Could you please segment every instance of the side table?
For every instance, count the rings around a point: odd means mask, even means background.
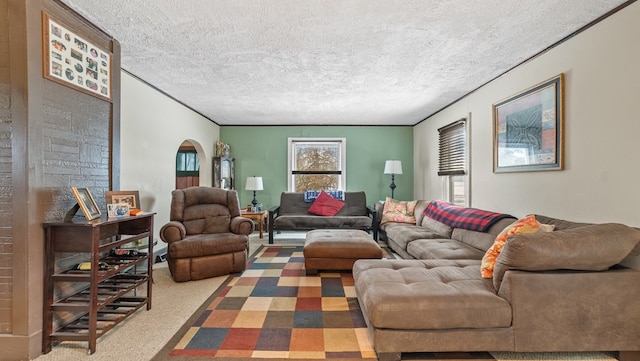
[[[259,238],[262,239],[263,237],[263,224],[268,218],[268,211],[256,212],[252,212],[244,210],[240,211],[243,217],[251,219],[257,221],[259,230]]]

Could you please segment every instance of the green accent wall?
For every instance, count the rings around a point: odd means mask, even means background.
[[[312,138],[323,137],[346,137],[347,191],[362,190],[366,192],[368,206],[372,205],[377,201],[391,195],[390,185],[392,176],[383,174],[385,160],[397,159],[402,161],[403,174],[395,177],[396,188],[393,197],[402,200],[413,200],[413,127],[407,126],[220,126],[220,140],[230,145],[231,155],[235,160],[236,189],[239,193],[241,208],[249,204],[253,198],[253,192],[244,190],[247,176],[263,176],[264,190],[256,192],[256,198],[267,209],[279,204],[280,193],[287,190],[287,146],[289,137],[308,137]]]

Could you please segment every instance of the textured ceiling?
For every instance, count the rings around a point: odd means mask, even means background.
[[[346,125],[413,125],[487,82],[569,35],[626,1],[618,0],[306,0],[61,0],[122,43],[122,69],[147,82],[221,125]]]

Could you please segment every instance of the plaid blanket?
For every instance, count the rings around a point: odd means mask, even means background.
[[[435,220],[455,228],[459,228],[482,232],[486,232],[498,221],[504,218],[516,218],[508,214],[498,213],[472,208],[466,208],[458,206],[439,200],[435,200],[430,202],[424,212],[425,215]]]

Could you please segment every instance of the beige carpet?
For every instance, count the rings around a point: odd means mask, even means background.
[[[86,342],[64,342],[54,347],[51,352],[34,359],[38,361],[142,361],[149,360],[163,347],[185,322],[227,278],[227,276],[204,280],[181,283],[173,282],[165,262],[154,265],[154,284],[152,310],[140,310],[98,340],[96,352],[92,355],[87,354]],[[616,360],[613,356],[605,353],[500,353],[492,353],[497,360],[504,361],[540,360],[611,361]],[[284,233],[276,236],[275,244],[301,244],[304,234]],[[259,239],[256,233],[251,238],[251,254],[262,244],[267,244],[267,238]]]

